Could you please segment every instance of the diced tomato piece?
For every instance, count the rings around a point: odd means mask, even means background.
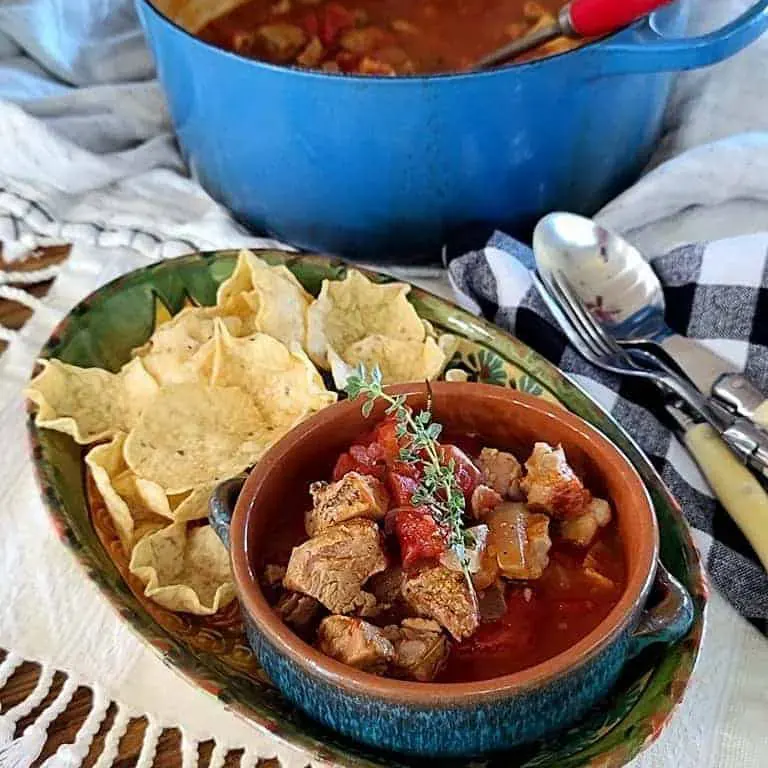
[[[345,452],[340,455],[337,460],[332,473],[332,481],[335,482],[339,480],[349,472],[356,470],[356,464],[349,453]]]
[[[352,458],[357,464],[361,473],[373,475],[380,480],[384,480],[386,471],[386,467],[380,447],[375,442],[366,447],[354,445],[350,448],[349,453]]]
[[[301,25],[310,39],[319,36],[319,22],[317,14],[315,11],[310,11],[303,17]]]
[[[342,51],[337,54],[335,61],[342,73],[355,73],[359,64],[360,58],[359,54],[354,54],[347,51]]]
[[[441,459],[446,464],[453,460],[454,466],[454,472],[459,486],[465,497],[468,504],[476,486],[480,483],[482,475],[480,471],[466,454],[454,445],[443,445],[441,448]]]
[[[355,445],[350,446],[349,453],[355,461],[364,466],[373,466],[378,463],[382,463],[377,457],[378,451],[374,450],[373,454],[369,454],[369,446]],[[375,443],[371,446],[379,447]]]
[[[402,439],[398,438],[396,433],[397,423],[394,417],[388,417],[379,423],[375,430],[375,440],[382,447],[386,462],[389,464],[399,460],[400,452],[403,443]]]
[[[339,35],[343,30],[354,26],[355,22],[354,16],[350,11],[340,4],[335,2],[329,2],[324,9],[320,25],[319,36],[322,42],[325,46],[329,46],[335,43]]]
[[[387,484],[394,506],[410,506],[412,503],[412,496],[417,489],[419,484],[417,479],[411,477],[390,472],[387,476]]]
[[[503,500],[500,494],[490,487],[480,484],[475,489],[472,494],[470,506],[472,514],[478,519],[482,520],[491,511],[501,504]]]
[[[423,468],[421,464],[415,463],[408,463],[400,461],[395,461],[390,464],[389,469],[392,473],[417,480],[421,479],[423,475]]]
[[[437,560],[445,550],[445,543],[438,527],[433,518],[423,510],[412,508],[405,508],[397,511],[395,515],[394,526],[399,543],[403,568],[409,570],[419,563]]]
[[[338,458],[332,474],[333,481],[337,481],[346,474],[351,471],[375,477],[382,482],[385,478],[386,468],[380,446],[374,443],[366,447],[358,445],[351,446],[348,452],[343,453]]]

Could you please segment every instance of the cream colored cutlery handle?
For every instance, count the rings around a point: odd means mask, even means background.
[[[739,462],[732,452],[709,425],[699,424],[689,429],[685,435],[685,442],[717,497],[753,547],[764,567],[768,570],[768,495],[753,474]]]
[[[753,420],[761,426],[768,428],[768,400],[765,400],[756,408],[753,414]]]
[[[705,396],[709,395],[714,384],[723,374],[734,373],[734,367],[722,358],[698,342],[677,334],[668,337],[661,342],[661,346],[680,367],[696,386]]]

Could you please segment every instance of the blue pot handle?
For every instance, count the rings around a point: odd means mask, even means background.
[[[709,66],[731,57],[752,43],[768,29],[768,0],[760,0],[738,18],[719,30],[699,37],[667,39],[655,29],[652,16],[620,37],[616,42],[597,43],[584,49],[584,53],[591,57],[599,75],[636,74],[686,70]]]
[[[214,490],[209,501],[209,511],[208,516],[210,524],[225,546],[229,551],[230,545],[230,525],[238,497],[247,477],[245,473],[220,483]]]
[[[653,594],[658,597],[653,606],[644,610],[637,628],[632,634],[630,640],[629,655],[634,656],[651,644],[659,642],[670,643],[678,640],[686,634],[692,624],[694,616],[694,608],[692,599],[680,582],[672,576],[666,568],[659,562],[657,568]]]

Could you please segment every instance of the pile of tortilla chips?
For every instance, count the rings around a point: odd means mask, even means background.
[[[374,284],[352,269],[342,281],[325,281],[316,301],[285,266],[272,266],[243,250],[231,277],[219,287],[215,307],[188,306],[172,318],[164,309],[157,314],[155,331],[118,373],[72,366],[56,360],[42,361],[43,370],[32,380],[26,394],[37,406],[36,424],[69,434],[79,444],[95,444],[84,459],[130,560],[130,570],[145,584],[145,595],[168,609],[208,615],[227,605],[234,597],[227,551],[205,521],[210,494],[215,485],[255,464],[268,448],[296,424],[337,399],[337,394],[327,389],[317,367],[330,371],[339,390],[358,363],[380,366],[385,384],[435,378],[446,364],[448,336],[438,341],[407,300],[407,284]]]

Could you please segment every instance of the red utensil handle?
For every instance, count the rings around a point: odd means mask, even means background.
[[[586,37],[598,37],[616,31],[638,19],[671,2],[673,0],[572,0],[567,9],[568,20],[574,33]]]

